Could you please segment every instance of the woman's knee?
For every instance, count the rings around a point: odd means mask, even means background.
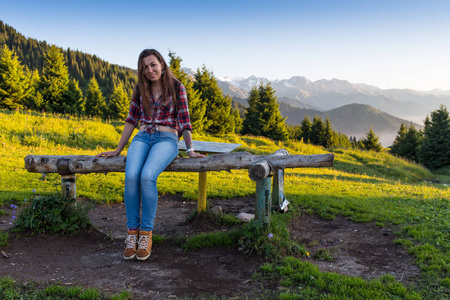
[[[141,174],[140,181],[141,185],[156,185],[157,177],[158,179],[159,174],[155,174],[152,172],[148,172]]]
[[[125,184],[139,184],[140,182],[140,177],[141,179],[140,173],[136,173],[130,172],[125,174]]]

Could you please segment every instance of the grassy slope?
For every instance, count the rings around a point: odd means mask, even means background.
[[[388,154],[342,149],[335,149],[335,166],[331,168],[313,169],[286,169],[285,186],[286,196],[291,203],[293,210],[309,210],[328,218],[338,214],[346,216],[356,221],[374,221],[381,225],[399,225],[398,242],[415,255],[417,263],[424,272],[424,287],[419,286],[421,294],[446,295],[450,284],[450,210],[449,206],[450,192],[447,183],[436,184],[424,180],[433,178],[433,174],[418,165],[403,161]],[[24,157],[29,154],[77,154],[94,155],[106,149],[113,149],[119,141],[122,124],[118,122],[103,122],[96,120],[78,119],[44,115],[0,112],[0,198],[0,205],[25,203],[24,199],[31,197],[33,188],[40,194],[53,193],[60,189],[59,175],[49,174],[43,181],[39,174],[29,173],[24,169]],[[77,175],[77,197],[87,197],[99,202],[112,203],[122,201],[124,175],[120,173],[103,174]],[[327,153],[324,149],[300,143],[277,143],[264,138],[232,136],[221,138],[194,135],[194,139],[210,141],[241,143],[240,151],[246,151],[256,154],[269,154],[284,147],[291,154],[312,154]],[[226,198],[250,195],[255,193],[255,183],[248,178],[247,170],[234,170],[230,173],[224,172],[215,172],[208,177],[208,196]],[[197,191],[197,175],[193,173],[174,173],[162,173],[159,182],[159,193],[182,193],[186,199],[195,200]],[[449,179],[448,174],[441,174],[439,178]]]

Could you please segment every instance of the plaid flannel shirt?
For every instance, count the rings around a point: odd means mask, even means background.
[[[187,97],[186,91],[184,85],[180,83],[178,99],[179,108],[177,114],[173,102],[171,95],[168,100],[166,104],[161,98],[155,99],[151,95],[150,102],[154,112],[153,116],[149,116],[144,112],[142,96],[138,98],[136,94],[133,94],[130,107],[129,113],[125,121],[138,127],[138,123],[147,125],[147,131],[150,131],[156,125],[168,126],[177,130],[178,132],[178,136],[181,136],[182,132],[187,129],[192,131],[190,120]]]

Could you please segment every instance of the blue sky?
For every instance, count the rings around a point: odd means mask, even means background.
[[[355,83],[366,83],[382,88],[410,88],[420,90],[429,90],[435,88],[450,90],[450,1],[379,0],[327,1],[317,0],[301,1],[267,0],[253,1],[176,0],[166,1],[42,1],[0,0],[0,19],[26,36],[54,44],[65,49],[69,48],[97,55],[111,63],[136,68],[138,55],[145,48],[155,48],[167,57],[169,48],[183,59],[183,66],[196,70],[204,65],[218,77],[247,77],[251,75],[265,77],[271,80],[300,76],[313,80],[337,78]]]

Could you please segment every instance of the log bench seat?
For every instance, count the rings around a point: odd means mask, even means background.
[[[332,167],[334,160],[334,154],[302,155],[289,155],[286,150],[281,149],[270,155],[254,155],[247,152],[231,152],[238,148],[241,144],[193,141],[193,145],[197,152],[209,155],[202,158],[192,158],[178,157],[166,168],[165,172],[199,172],[197,212],[202,212],[206,210],[207,179],[207,171],[229,171],[233,169],[249,169],[249,178],[256,182],[256,200],[255,207],[256,213],[255,217],[265,225],[270,224],[270,212],[272,206],[280,206],[284,199],[284,168],[309,168]],[[76,181],[75,174],[125,172],[126,155],[107,158],[85,155],[26,155],[25,160],[25,168],[30,172],[45,174],[50,173],[57,173],[61,175],[62,195],[76,200]],[[179,141],[179,150],[186,150],[184,143]],[[271,180],[273,178],[273,190]]]

